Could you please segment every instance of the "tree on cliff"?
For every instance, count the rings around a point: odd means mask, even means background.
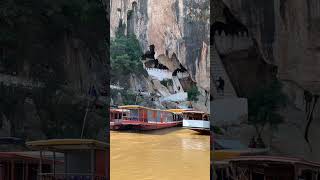
[[[285,106],[287,101],[287,97],[282,91],[282,87],[280,81],[274,81],[267,85],[256,90],[253,96],[249,97],[248,101],[249,111],[249,124],[254,126],[259,138],[263,130],[266,125],[270,125],[272,129],[273,128],[277,128],[278,125],[283,122],[283,118],[278,112],[280,108]]]
[[[199,90],[198,90],[197,86],[193,85],[187,92],[189,102],[190,101],[198,101],[198,97],[200,94]]]
[[[110,70],[111,78],[111,82],[117,82],[119,81],[123,83],[127,84],[128,79],[130,74],[134,74],[138,75],[145,74],[145,70],[144,70],[142,62],[141,63],[140,58],[142,54],[142,50],[138,41],[138,40],[135,35],[132,35],[126,36],[122,33],[118,33],[114,40],[111,41],[110,51],[111,55],[111,72]]]

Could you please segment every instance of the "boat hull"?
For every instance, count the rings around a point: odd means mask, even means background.
[[[210,123],[209,121],[199,120],[192,120],[184,119],[183,122],[183,127],[188,128],[195,128],[208,129],[206,128],[210,129]]]
[[[182,125],[182,122],[177,122],[159,123],[152,123],[136,121],[124,121],[121,123],[115,124],[111,124],[110,122],[110,129],[113,130],[139,130],[144,131],[161,129],[173,127],[180,126]]]
[[[197,132],[201,134],[210,135],[210,129],[208,128],[189,128],[192,130]]]

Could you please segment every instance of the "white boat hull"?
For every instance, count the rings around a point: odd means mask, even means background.
[[[210,121],[198,120],[183,120],[183,127],[190,128],[210,128]]]

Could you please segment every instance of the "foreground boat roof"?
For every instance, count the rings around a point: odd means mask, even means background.
[[[249,148],[247,149],[237,150],[233,149],[217,150],[211,151],[211,154],[214,160],[220,161],[223,160],[237,158],[243,156],[259,155],[266,154],[268,151],[268,149],[258,149],[254,148],[254,149]]]
[[[36,151],[24,151],[20,152],[0,152],[0,159],[3,161],[23,161],[26,163],[39,163],[40,156],[40,152]],[[47,164],[52,164],[53,160],[53,159],[48,156],[44,156],[42,159],[42,163]],[[57,160],[56,158],[55,162],[59,164],[63,164],[64,163],[63,160]],[[57,153],[56,152],[56,156],[61,157],[61,154]]]
[[[298,158],[287,157],[279,156],[265,156],[259,155],[261,156],[244,156],[229,160],[231,161],[229,162],[249,162],[247,161],[256,162],[258,161],[263,162],[278,162],[290,164],[301,164],[311,166],[320,167],[320,163],[313,162]]]
[[[100,141],[89,139],[49,139],[51,140],[47,140],[31,141],[26,143],[26,145],[33,149],[42,150],[52,150],[59,151],[78,150],[97,149],[103,150],[107,150],[108,148],[108,144]]]

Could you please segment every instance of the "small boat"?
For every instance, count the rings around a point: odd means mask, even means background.
[[[192,130],[196,131],[203,134],[210,134],[210,127],[209,114],[206,113],[201,111],[189,110],[181,110],[181,111],[183,118],[183,126],[184,128],[188,128]]]
[[[179,115],[174,113],[167,110],[154,109],[146,107],[135,105],[129,105],[125,106],[119,106],[118,109],[110,109],[110,128],[113,130],[153,130],[166,128],[178,126],[182,124],[182,119]]]

